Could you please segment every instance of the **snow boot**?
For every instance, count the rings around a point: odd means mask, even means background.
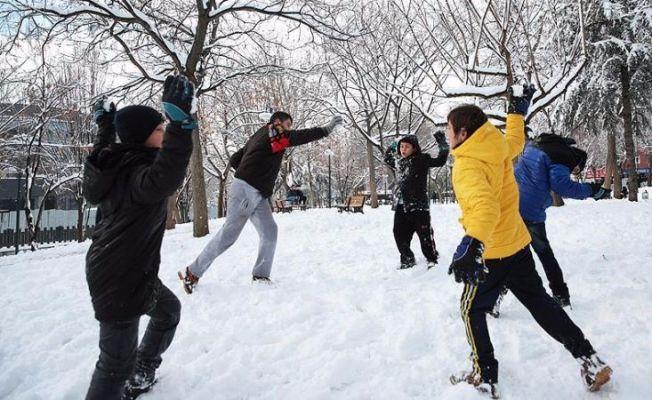
[[[479,374],[472,372],[463,371],[458,374],[452,375],[450,379],[451,384],[455,385],[461,383],[466,383],[473,386],[477,391],[483,394],[488,396],[492,399],[500,399],[499,389],[497,383],[484,382]]]
[[[155,369],[151,368],[147,368],[140,365],[136,367],[136,371],[133,375],[127,382],[123,393],[122,400],[134,400],[142,394],[150,391],[152,387],[156,384],[157,380],[155,376]]]
[[[256,275],[252,276],[252,282],[257,283],[272,284],[272,282],[270,278],[269,277],[255,276]]]
[[[402,261],[398,269],[400,270],[412,268],[416,265],[416,263],[414,259],[409,259],[411,260]]]
[[[182,271],[178,271],[178,276],[182,283],[184,290],[188,294],[192,294],[195,287],[199,281],[199,277],[195,276],[189,269],[190,268],[186,267],[185,274]]]
[[[438,261],[439,255],[438,251],[435,251],[435,256],[434,260],[428,260],[427,263],[427,269],[429,270],[437,265]]]
[[[613,370],[606,364],[595,354],[588,357],[580,357],[576,359],[581,364],[581,375],[585,384],[589,391],[594,392],[600,390],[600,388],[610,380]]]

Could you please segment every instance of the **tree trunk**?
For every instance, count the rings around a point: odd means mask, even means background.
[[[227,169],[220,181],[218,193],[217,217],[222,218],[226,216],[226,211],[227,207],[226,200],[226,188],[228,177],[229,171],[227,166]]]
[[[648,167],[648,171],[647,186],[652,186],[652,151],[648,152],[647,153]]]
[[[616,173],[616,150],[615,137],[612,131],[607,134],[607,159],[605,169],[605,177],[603,185],[604,188],[609,189],[611,188],[613,181],[613,177]]]
[[[613,167],[613,188],[612,197],[616,199],[622,199],[622,177],[620,165],[616,162]]]
[[[630,75],[627,64],[621,65],[621,79],[622,95],[623,109],[622,113],[624,132],[625,155],[628,172],[628,183],[629,201],[638,201],[638,181],[636,161],[636,152],[633,138],[632,119],[632,108],[630,94]]]
[[[167,209],[166,226],[165,225],[166,230],[170,230],[175,229],[177,221],[177,207],[176,203],[177,197],[178,192],[168,197],[167,205]]]
[[[193,143],[193,147],[191,159],[191,176],[193,208],[193,237],[203,237],[209,233],[208,220],[208,213],[205,183],[203,165],[203,159],[201,149],[201,141],[199,135],[199,129],[195,129],[192,134]]]
[[[84,241],[84,198],[80,196],[77,200],[78,204],[77,213],[77,241],[80,243]]]
[[[367,139],[367,155],[369,171],[369,189],[371,194],[370,205],[371,208],[378,208],[378,197],[376,181],[375,168],[375,161],[373,155],[373,146],[371,142]]]

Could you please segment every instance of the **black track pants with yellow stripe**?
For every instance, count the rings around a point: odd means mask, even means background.
[[[475,285],[465,284],[461,299],[461,313],[471,351],[474,372],[480,374],[485,382],[498,382],[498,362],[494,356],[494,351],[487,328],[486,315],[493,307],[503,286],[507,287],[528,310],[537,322],[549,335],[562,344],[574,357],[587,356],[596,353],[582,332],[572,321],[554,299],[547,294],[540,278],[536,271],[529,245],[512,256],[501,259],[485,260],[490,272],[485,282]]]

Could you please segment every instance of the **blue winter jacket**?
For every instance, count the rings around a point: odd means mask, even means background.
[[[534,222],[544,222],[546,218],[546,210],[552,203],[551,190],[564,198],[583,199],[590,197],[592,193],[590,185],[571,181],[570,176],[571,172],[568,166],[552,162],[549,156],[530,141],[515,168],[515,174],[519,189],[519,200],[520,214],[525,221]]]

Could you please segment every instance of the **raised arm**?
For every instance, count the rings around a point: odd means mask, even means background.
[[[450,148],[448,144],[445,139],[445,135],[443,131],[437,131],[433,135],[438,145],[439,151],[437,157],[433,157],[427,153],[425,160],[427,167],[431,168],[434,167],[441,167],[445,165],[449,154]]]
[[[115,142],[116,136],[114,121],[116,110],[114,102],[108,103],[106,97],[102,97],[94,104],[93,109],[94,119],[98,127],[98,130],[93,145],[93,150],[95,151],[109,146]]]
[[[528,84],[523,84],[521,93],[520,87],[508,87],[508,114],[506,124],[506,140],[508,145],[510,158],[514,158],[523,151],[525,144],[525,119],[533,96],[536,91],[534,85]],[[515,93],[515,88],[518,89],[519,93]]]
[[[336,114],[326,126],[297,130],[288,131],[289,146],[292,147],[302,145],[320,139],[329,135],[336,127],[342,123],[342,117]]]
[[[132,190],[132,194],[135,200],[141,203],[153,203],[164,199],[173,194],[178,187],[182,184],[192,151],[192,130],[197,127],[196,121],[191,114],[194,95],[194,86],[183,76],[169,76],[164,83],[163,105],[168,122],[162,147],[159,151],[152,165],[138,170],[133,178],[135,183]]]

